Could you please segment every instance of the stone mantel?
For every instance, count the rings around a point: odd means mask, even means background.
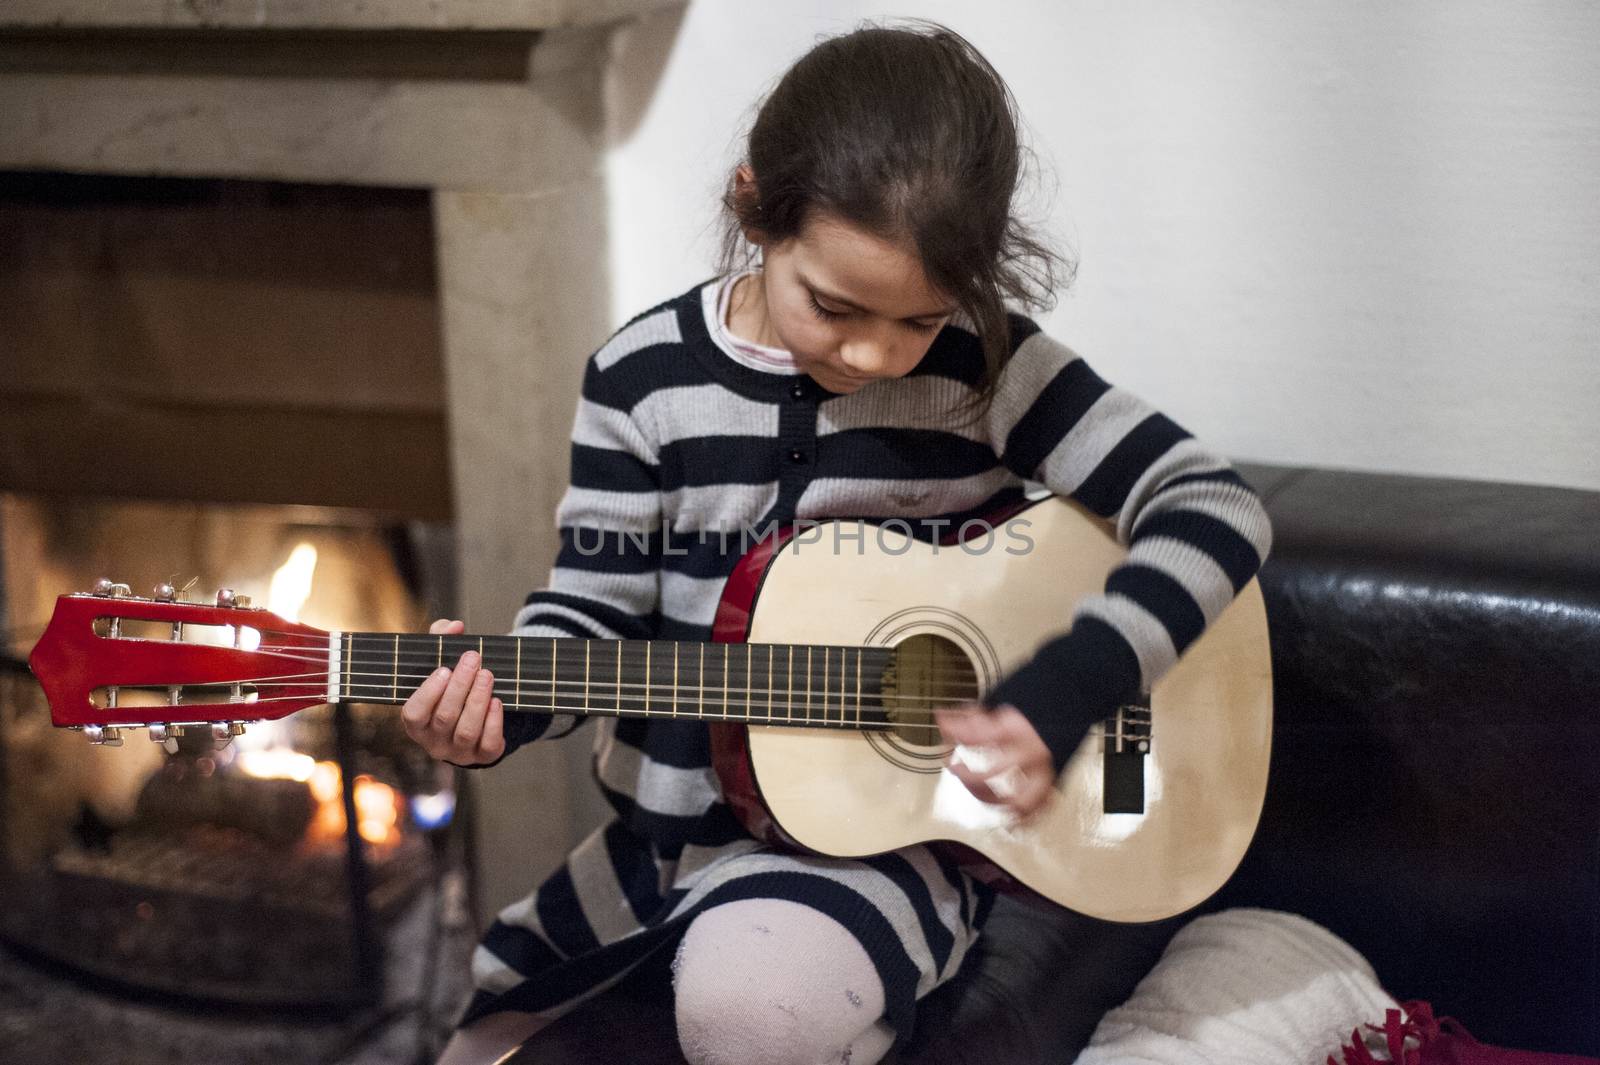
[[[406,0],[271,2],[106,3],[75,0],[15,0],[0,7],[0,167],[524,192],[545,190],[598,173],[604,129],[602,76],[606,51],[616,20],[675,6],[662,0],[445,4]]]
[[[534,30],[612,23],[682,2],[678,0],[10,0],[0,11],[0,29],[29,27],[121,29],[382,30]]]
[[[0,4],[0,169],[420,187],[432,194],[462,612],[470,631],[505,632],[525,592],[543,580],[559,545],[552,514],[567,481],[567,440],[585,358],[604,337],[609,323],[604,158],[608,128],[605,75],[617,27],[661,11],[651,30],[671,36],[678,0],[10,0]],[[595,813],[588,784],[585,743],[540,745],[473,779],[479,788],[484,913],[514,899],[557,862]]]

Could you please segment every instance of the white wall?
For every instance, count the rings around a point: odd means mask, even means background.
[[[1600,76],[1600,3],[1437,0],[1433,3],[1083,2],[920,3],[909,8],[841,0],[789,4],[693,0],[685,16],[655,18],[620,41],[625,70],[613,87],[621,115],[611,159],[614,318],[619,321],[709,275],[715,251],[717,196],[758,97],[818,35],[847,30],[860,18],[909,14],[941,19],[974,40],[1011,84],[1053,187],[1047,220],[1082,260],[1078,281],[1044,323],[1107,377],[1152,401],[1198,435],[1236,458],[1600,488]]]

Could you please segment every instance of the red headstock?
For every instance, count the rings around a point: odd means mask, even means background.
[[[93,594],[60,595],[51,621],[29,657],[30,667],[43,686],[56,727],[85,728],[93,740],[117,742],[116,726],[214,726],[221,739],[243,720],[276,719],[329,700],[329,633],[311,626],[286,621],[267,610],[249,607],[247,598],[222,591],[215,606],[177,601],[169,585],[161,587],[155,600],[131,596],[126,586],[101,581]],[[186,627],[211,626],[231,647],[183,639]]]

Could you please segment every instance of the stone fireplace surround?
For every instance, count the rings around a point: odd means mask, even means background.
[[[478,631],[501,631],[525,592],[526,575],[543,573],[558,546],[551,516],[566,482],[567,438],[583,360],[607,329],[604,155],[609,120],[605,82],[615,32],[629,21],[680,7],[681,0],[158,0],[13,0],[0,8],[0,169],[424,188],[432,200],[462,616]],[[564,854],[585,812],[570,783],[585,774],[587,757],[553,746],[532,749],[479,778],[483,913],[520,895]]]

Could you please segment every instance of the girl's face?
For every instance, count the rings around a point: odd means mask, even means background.
[[[766,328],[793,357],[799,367],[831,392],[852,393],[873,380],[904,376],[918,364],[954,310],[951,301],[930,286],[914,248],[881,238],[824,214],[807,223],[795,238],[764,246],[763,288]]]

